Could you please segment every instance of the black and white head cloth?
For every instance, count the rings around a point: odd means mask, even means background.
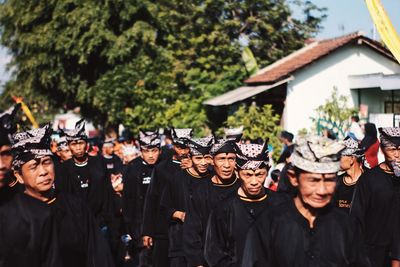
[[[354,156],[360,158],[364,157],[364,149],[361,147],[360,146],[358,142],[349,136],[347,136],[343,141],[344,146],[345,144],[345,148],[346,149],[342,150],[341,155],[346,156]]]
[[[16,131],[16,125],[14,121],[15,116],[20,108],[20,104],[17,104],[0,114],[0,146],[5,145],[11,145],[12,137],[12,133],[13,135]]]
[[[190,150],[190,154],[193,156],[201,155],[205,155],[209,154],[214,142],[214,138],[211,134],[210,136],[202,138],[196,138],[188,139],[188,146]]]
[[[241,126],[237,128],[224,128],[225,138],[230,139],[235,139],[236,142],[239,142],[241,140],[243,133],[243,126]]]
[[[268,144],[267,140],[263,145],[255,144],[238,144],[239,151],[237,155],[236,164],[239,169],[244,170],[256,170],[262,168],[267,168],[269,167]]]
[[[400,146],[400,127],[385,127],[383,128],[379,128],[380,138],[380,142],[382,147],[396,147],[396,148]]]
[[[238,151],[238,149],[234,139],[230,139],[222,138],[224,139],[219,139],[216,141],[211,149],[210,153],[213,157],[214,156],[221,153],[237,153]]]
[[[175,144],[186,146],[187,144],[187,140],[191,138],[192,133],[192,129],[188,128],[184,129],[180,129],[172,128],[171,130],[173,142]]]
[[[324,137],[318,136],[306,136],[297,140],[294,150],[291,156],[291,163],[296,167],[300,169],[308,172],[324,174],[329,173],[337,173],[340,169],[340,156],[341,152],[345,147],[344,145],[338,142]]]
[[[65,135],[57,139],[57,150],[59,150],[59,151],[67,148],[68,147],[68,143]]]
[[[65,133],[66,138],[68,142],[72,141],[83,140],[87,140],[87,136],[85,130],[85,124],[84,119],[80,119],[75,125],[75,129],[71,130],[66,130]]]
[[[139,134],[139,143],[141,148],[144,149],[152,148],[156,147],[160,147],[161,143],[161,140],[159,135],[157,132],[147,131],[140,131]]]
[[[103,143],[103,146],[114,146],[115,144],[115,140],[116,142],[115,138],[106,138]]]
[[[17,133],[12,136],[13,140],[12,151],[14,158],[12,164],[12,169],[16,170],[20,169],[22,165],[33,159],[37,159],[41,158],[45,156],[51,156],[50,146],[52,130],[49,124],[41,128],[35,129],[25,132]]]

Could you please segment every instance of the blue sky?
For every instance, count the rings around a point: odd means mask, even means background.
[[[321,7],[327,7],[328,9],[327,13],[328,17],[322,24],[324,28],[321,33],[318,34],[317,38],[329,38],[360,30],[364,32],[368,37],[372,37],[373,24],[364,0],[312,0],[312,2]],[[392,22],[398,33],[400,32],[400,0],[381,0],[382,3]],[[340,29],[342,24],[344,27],[344,31]],[[379,38],[378,33],[377,36]]]
[[[321,24],[324,28],[317,36],[318,39],[330,38],[361,30],[369,37],[372,37],[373,24],[364,0],[312,0],[312,2],[319,6],[328,8],[327,12],[328,18]],[[398,33],[400,32],[400,0],[381,0],[390,18]],[[5,48],[0,48],[0,89],[3,83],[8,79],[9,75],[5,70],[5,64],[10,60],[10,56],[6,52]],[[379,40],[379,36],[377,33],[377,37]]]

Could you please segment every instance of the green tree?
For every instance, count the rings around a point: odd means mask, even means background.
[[[348,97],[343,95],[339,95],[337,88],[335,87],[332,92],[331,97],[327,99],[325,104],[321,105],[316,109],[317,115],[316,117],[312,119],[315,123],[317,134],[321,134],[324,128],[330,130],[335,133],[336,137],[343,138],[347,129],[349,125],[349,120],[351,116],[358,113],[358,109],[349,107],[348,101]]]
[[[232,115],[228,117],[224,124],[224,127],[233,128],[243,126],[243,138],[248,138],[252,140],[255,140],[259,138],[264,139],[269,138],[269,143],[273,146],[274,150],[273,156],[276,161],[278,159],[281,152],[281,144],[278,137],[282,129],[279,125],[280,120],[280,116],[273,111],[272,105],[264,105],[263,107],[259,107],[253,104],[249,106],[243,105]],[[217,131],[221,135],[223,132],[223,127]]]
[[[5,0],[0,2],[0,15],[1,45],[8,48],[13,57],[11,65],[13,76],[3,95],[3,103],[12,95],[23,96],[28,105],[47,103],[49,110],[67,109],[80,106],[83,116],[107,126],[122,123],[133,129],[161,127],[176,124],[188,127],[196,127],[199,133],[207,132],[207,120],[202,101],[235,88],[248,76],[241,56],[242,52],[241,35],[249,40],[247,45],[261,65],[269,63],[297,49],[319,29],[319,23],[323,17],[322,10],[306,1],[296,1],[296,7],[301,9],[305,16],[300,20],[293,19],[288,1],[224,0],[196,0],[192,1],[164,0],[157,1],[143,0],[126,1],[122,0],[80,1],[76,0],[40,1]]]

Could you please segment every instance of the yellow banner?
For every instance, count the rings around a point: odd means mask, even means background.
[[[365,0],[373,21],[382,39],[382,40],[400,64],[400,39],[387,14],[380,0]]]
[[[39,126],[36,121],[33,115],[28,107],[22,100],[22,98],[17,97],[13,97],[14,101],[18,104],[19,103],[21,104],[21,108],[31,123],[34,129],[35,128],[39,128]]]

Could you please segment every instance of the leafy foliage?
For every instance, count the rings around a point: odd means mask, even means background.
[[[348,97],[343,95],[338,94],[337,88],[334,88],[331,96],[324,105],[320,105],[316,110],[318,114],[316,118],[312,118],[316,125],[316,129],[318,134],[325,128],[334,132],[337,137],[343,138],[346,130],[348,126],[350,117],[358,113],[358,108],[349,108],[348,101]]]
[[[80,1],[76,0],[46,1],[5,0],[0,2],[0,14],[1,44],[8,48],[13,57],[12,64],[13,78],[7,85],[2,98],[2,104],[8,101],[10,95],[22,96],[28,105],[47,103],[48,109],[55,112],[80,106],[83,116],[105,126],[110,126],[122,123],[136,131],[140,128],[152,128],[172,125],[197,128],[199,134],[206,133],[208,120],[202,102],[207,99],[235,88],[248,76],[241,57],[243,44],[238,40],[245,35],[248,41],[247,45],[260,65],[268,64],[297,49],[318,30],[324,11],[306,1],[292,1],[305,16],[301,20],[293,18],[287,1],[260,0],[197,0],[193,1],[163,0],[158,1],[142,0],[126,1],[122,0]]]
[[[242,105],[233,115],[229,116],[224,124],[225,127],[229,128],[233,128],[243,126],[243,138],[248,138],[254,140],[260,138],[264,140],[267,138],[269,139],[269,144],[273,145],[274,151],[273,155],[275,160],[278,160],[281,150],[281,145],[278,136],[282,129],[279,125],[280,120],[280,116],[274,113],[272,105],[264,105],[263,107],[259,107],[255,105],[246,106]],[[222,127],[219,131],[220,135],[223,131]]]

